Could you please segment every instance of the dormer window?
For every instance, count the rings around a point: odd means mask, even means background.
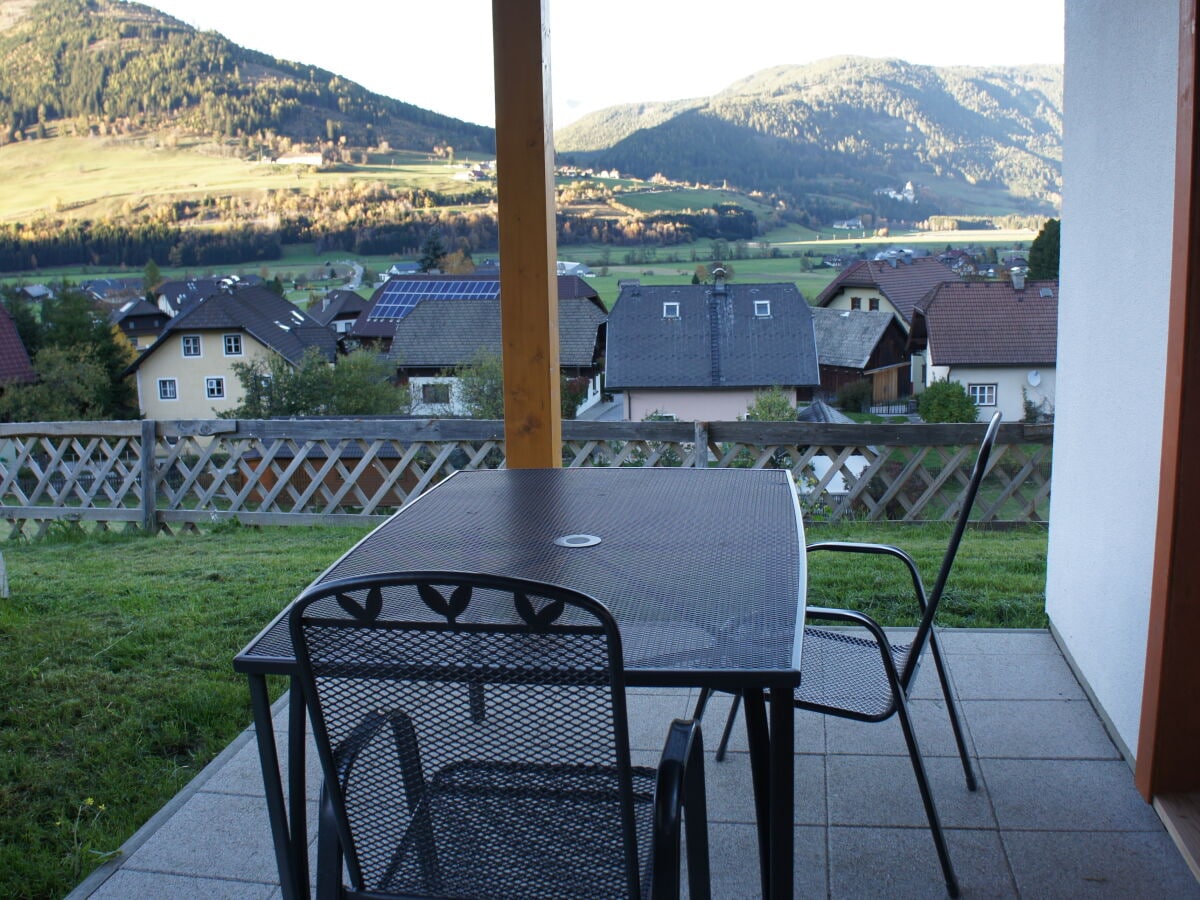
[[[663,318],[668,319],[676,319],[680,317],[680,305],[678,302],[670,301],[663,303]]]
[[[754,300],[754,313],[756,317],[770,317],[771,313],[769,300]]]

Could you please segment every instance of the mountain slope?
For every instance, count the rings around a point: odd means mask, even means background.
[[[373,93],[326,70],[278,59],[239,46],[212,32],[202,32],[142,4],[117,0],[0,0],[0,141],[40,135],[61,124],[67,134],[96,129],[177,126],[221,137],[280,137],[307,142],[341,139],[358,146],[375,146],[386,140],[393,147],[429,149],[443,142],[464,150],[492,150],[494,132]]]
[[[1062,72],[1058,65],[1003,68],[935,68],[891,60],[839,57],[803,66],[780,66],[759,72],[706,99],[615,107],[581,119],[556,134],[556,147],[565,157],[648,177],[658,171],[680,180],[732,184],[797,197],[806,195],[807,204],[870,203],[876,188],[897,188],[910,179],[926,186],[926,207],[973,187],[1004,190],[1017,208],[1048,211],[1058,204],[1061,186]]]

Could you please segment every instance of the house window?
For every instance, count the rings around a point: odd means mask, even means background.
[[[224,352],[225,356],[240,356],[243,354],[242,343],[242,338],[240,334],[226,334],[224,337]]]
[[[177,381],[173,378],[164,378],[157,381],[159,399],[171,401],[178,399],[177,388]]]
[[[754,313],[756,317],[769,317],[771,314],[769,300],[756,300],[754,303]]]
[[[206,395],[208,399],[223,399],[225,396],[225,381],[223,377],[208,377],[205,381],[205,385]]]
[[[201,357],[201,339],[199,335],[185,335],[181,337],[182,347],[182,355],[185,357]]]
[[[861,310],[862,306],[862,297],[850,297],[850,310]]]
[[[426,404],[448,404],[450,401],[450,383],[426,383],[421,386],[421,392],[422,402]]]
[[[996,400],[997,384],[968,384],[968,393],[972,401],[978,406],[996,406]]]
[[[663,318],[680,318],[680,306],[678,302],[663,302]]]
[[[869,298],[869,310],[874,311],[879,311],[879,298]]]

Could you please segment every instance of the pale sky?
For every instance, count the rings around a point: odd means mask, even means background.
[[[801,64],[844,54],[896,58],[927,65],[1008,65],[1063,62],[1063,0],[851,0],[845,3],[805,0],[753,0],[745,3],[648,0],[550,0],[551,56],[555,127],[564,125],[585,113],[620,103],[684,99],[709,95],[759,70],[781,64]],[[294,61],[319,66],[357,82],[368,89],[443,114],[485,125],[494,125],[490,0],[452,0],[448,3],[366,0],[294,0],[285,4],[255,0],[151,0],[148,4],[199,28],[216,30],[242,46]]]

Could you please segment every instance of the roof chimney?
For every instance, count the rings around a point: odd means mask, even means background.
[[[726,290],[725,280],[726,276],[726,270],[720,266],[713,269],[714,288],[712,293],[717,294],[724,294]]]
[[[1020,292],[1024,290],[1025,284],[1025,274],[1014,270],[1011,274],[1013,287],[1015,291]]]

